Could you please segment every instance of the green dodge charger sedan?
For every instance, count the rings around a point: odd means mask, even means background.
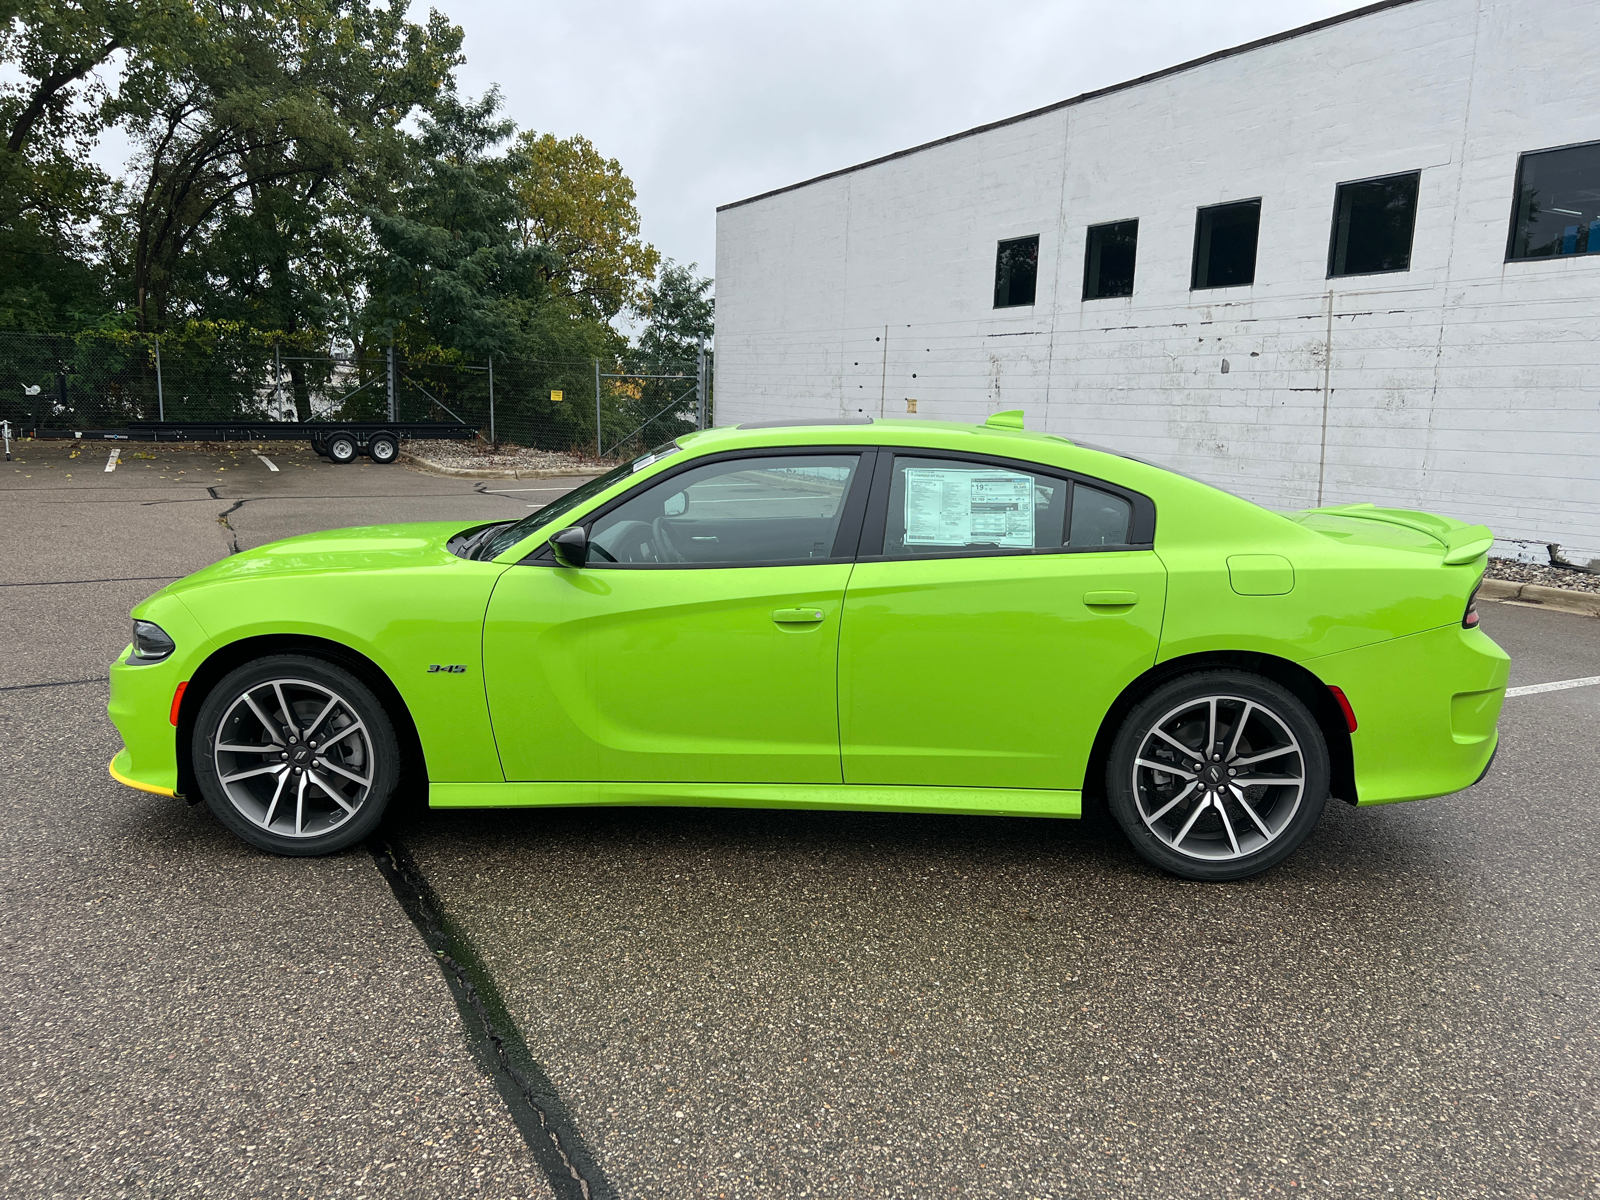
[[[125,740],[110,773],[133,788],[203,798],[219,821],[256,847],[286,855],[328,854],[369,835],[398,787],[423,786],[433,808],[681,804],[1077,817],[1085,792],[1106,802],[1138,852],[1169,872],[1202,881],[1241,878],[1280,862],[1309,834],[1329,796],[1364,806],[1450,794],[1482,778],[1493,756],[1510,659],[1479,627],[1473,601],[1492,538],[1487,528],[1423,513],[1352,504],[1282,515],[1139,460],[1023,429],[1020,413],[999,413],[982,426],[859,418],[744,425],[692,433],[597,478],[517,523],[388,525],[304,535],[237,554],[166,587],[133,609],[134,642],[111,670],[110,716]]]

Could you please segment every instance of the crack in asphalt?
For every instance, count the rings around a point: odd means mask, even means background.
[[[216,517],[218,523],[228,530],[231,548],[230,554],[239,554],[238,532],[231,524],[228,518],[252,498],[245,498],[234,501],[232,505]],[[225,498],[216,495],[215,488],[207,488],[213,499],[220,501]]]
[[[461,1014],[463,1031],[481,1067],[493,1080],[532,1154],[541,1167],[558,1200],[615,1200],[616,1194],[547,1075],[533,1059],[504,1006],[488,972],[464,938],[453,930],[436,895],[413,858],[397,841],[379,836],[369,840],[366,846],[402,908],[436,958]]]
[[[0,588],[15,587],[36,587],[95,584],[122,582],[169,582],[182,577],[176,576],[164,576],[160,577],[114,577],[68,580],[0,582]]]
[[[0,686],[0,692],[7,692],[15,690],[24,690],[44,688],[77,686],[94,683],[105,683],[109,681],[106,677],[94,677],[86,679],[59,681],[49,681],[18,685],[8,685]]]

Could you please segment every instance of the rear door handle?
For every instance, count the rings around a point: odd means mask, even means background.
[[[775,610],[772,614],[772,620],[776,623],[782,625],[805,625],[821,623],[825,618],[825,614],[820,608],[810,607],[798,607]]]
[[[1131,607],[1139,601],[1137,593],[1130,591],[1120,591],[1106,590],[1089,592],[1084,595],[1083,601],[1086,606],[1103,608],[1122,607]]]

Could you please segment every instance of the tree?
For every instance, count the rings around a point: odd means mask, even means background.
[[[563,138],[526,131],[517,138],[513,184],[520,208],[519,229],[524,247],[545,247],[554,254],[542,274],[554,293],[575,298],[597,318],[609,322],[622,312],[639,308],[660,261],[658,251],[642,241],[633,185],[616,159],[604,159],[586,137]]]
[[[359,210],[403,171],[409,143],[401,124],[450,83],[463,33],[434,12],[425,27],[407,21],[404,0],[379,8],[367,0],[250,0],[241,4],[194,0],[200,24],[165,62],[158,60],[130,69],[112,111],[130,126],[141,151],[106,236],[106,252],[124,281],[126,302],[146,329],[191,316],[239,316],[263,326],[291,330],[326,321],[341,295],[335,275],[349,272],[360,249]],[[215,311],[219,295],[232,312]]]
[[[526,246],[518,235],[516,202],[510,184],[512,162],[494,150],[512,134],[512,124],[495,116],[501,100],[493,88],[479,102],[463,101],[451,90],[435,100],[416,140],[413,169],[392,212],[373,212],[372,225],[378,253],[372,263],[365,326],[375,334],[412,346],[434,345],[475,356],[523,351],[525,328],[543,296],[541,273],[551,268],[555,257],[543,248]]]
[[[157,30],[171,24],[169,10],[158,1],[140,5],[132,0],[11,0],[0,9],[0,60],[8,66],[10,79],[0,89],[0,263],[0,324],[51,328],[62,322],[76,323],[105,304],[99,277],[87,264],[89,222],[105,207],[110,182],[88,157],[106,122],[107,87],[95,73],[120,52],[147,44]]]
[[[682,266],[669,259],[663,262],[656,280],[646,291],[643,313],[645,324],[637,340],[637,349],[646,360],[653,363],[685,363],[695,358],[702,339],[709,344],[714,334],[714,313],[713,280],[695,275],[697,263]]]

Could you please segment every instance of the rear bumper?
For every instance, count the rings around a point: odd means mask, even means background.
[[[1471,786],[1485,774],[1498,745],[1497,721],[1504,699],[1511,658],[1481,630],[1449,626],[1321,658],[1304,664],[1327,684],[1341,687],[1350,701],[1360,727],[1351,736],[1358,805],[1367,806],[1446,795]]]

